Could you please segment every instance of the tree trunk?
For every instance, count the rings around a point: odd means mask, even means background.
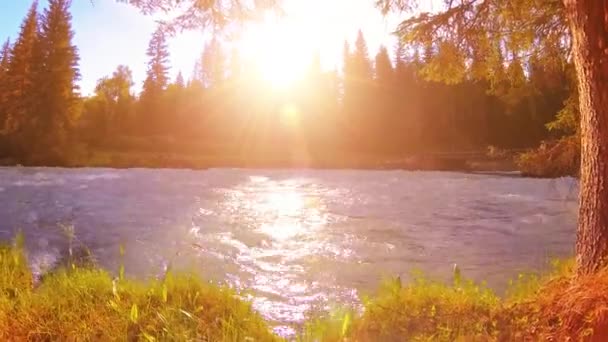
[[[577,271],[579,275],[594,273],[608,264],[608,0],[564,0],[572,35],[573,56],[576,67],[578,81],[581,118],[581,163],[579,220],[577,233],[576,252]]]

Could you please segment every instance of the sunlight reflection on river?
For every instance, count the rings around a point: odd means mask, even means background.
[[[250,182],[238,187],[224,204],[229,207],[245,209],[250,212],[248,216],[254,219],[255,226],[253,231],[264,236],[259,246],[252,248],[242,248],[239,258],[251,265],[242,267],[252,274],[252,281],[246,286],[262,295],[251,297],[255,308],[278,322],[299,322],[304,320],[306,313],[312,309],[313,305],[327,298],[327,294],[314,290],[319,285],[297,276],[305,276],[306,270],[301,266],[323,248],[330,249],[340,248],[328,245],[322,240],[323,231],[329,220],[329,214],[321,199],[314,195],[314,189],[301,190],[302,184],[292,180],[278,182],[262,177],[250,177]],[[284,336],[293,334],[293,329],[287,326],[280,326],[275,329]],[[284,299],[288,299],[292,302],[285,306]],[[228,240],[224,243],[233,244],[237,241]],[[258,191],[262,187],[266,191]],[[276,301],[279,296],[282,300]]]

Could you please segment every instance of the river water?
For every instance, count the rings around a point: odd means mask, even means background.
[[[356,303],[360,293],[372,293],[382,278],[399,275],[405,280],[413,270],[422,270],[433,278],[448,279],[456,262],[466,277],[484,281],[500,292],[511,278],[521,271],[542,270],[552,258],[569,256],[573,253],[578,189],[575,180],[567,178],[550,180],[520,178],[516,176],[430,172],[327,170],[261,170],[215,169],[206,171],[133,169],[129,170],[98,169],[0,168],[0,238],[11,239],[19,228],[25,233],[32,267],[42,271],[61,258],[67,247],[66,227],[73,227],[77,242],[89,248],[101,265],[115,272],[119,264],[119,245],[125,245],[125,271],[133,276],[144,277],[158,275],[168,265],[198,271],[211,280],[229,284],[248,293],[256,309],[272,322],[280,333],[289,334],[311,308],[322,308],[332,304]]]

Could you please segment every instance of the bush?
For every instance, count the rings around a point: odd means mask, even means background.
[[[578,136],[570,136],[551,142],[543,142],[538,149],[521,154],[518,159],[518,166],[523,175],[533,177],[549,177],[578,176],[580,167],[580,141]]]

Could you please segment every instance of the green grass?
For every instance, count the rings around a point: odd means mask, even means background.
[[[94,266],[79,266],[68,260],[65,267],[53,269],[36,282],[29,269],[22,239],[18,237],[13,245],[0,247],[0,340],[65,341],[109,340],[154,341],[277,341],[282,339],[272,333],[268,324],[244,301],[233,290],[206,282],[196,275],[170,273],[160,280],[139,281],[125,278],[122,271],[117,278]],[[361,299],[363,310],[343,308],[328,313],[314,315],[305,322],[295,339],[302,342],[325,341],[437,341],[606,340],[608,336],[608,272],[601,272],[593,276],[573,278],[572,261],[554,264],[554,271],[546,276],[522,275],[512,282],[503,299],[484,286],[465,279],[456,270],[452,284],[433,281],[418,274],[411,281],[403,284],[398,278],[385,281],[374,295]]]
[[[271,333],[267,325],[248,303],[240,300],[235,292],[227,288],[212,285],[193,275],[168,274],[163,280],[152,280],[145,282],[118,278],[114,279],[105,271],[89,267],[73,266],[55,270],[44,276],[35,287],[21,243],[17,243],[14,247],[0,247],[0,340],[73,341],[96,340],[106,341],[123,340],[153,341],[157,340],[238,341],[274,341],[279,339]]]

